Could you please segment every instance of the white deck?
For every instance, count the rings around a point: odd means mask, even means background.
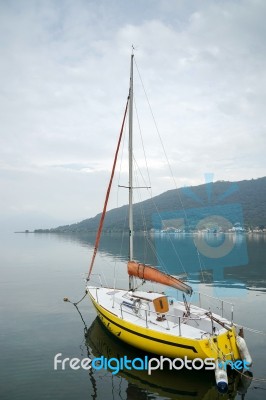
[[[152,329],[155,331],[166,333],[169,335],[178,336],[194,339],[202,339],[214,334],[219,335],[227,330],[216,322],[211,320],[206,314],[207,310],[190,304],[190,313],[188,317],[186,316],[186,309],[184,303],[179,301],[169,302],[169,311],[163,315],[155,312],[153,304],[153,300],[164,295],[159,293],[139,291],[131,292],[124,290],[99,287],[94,287],[88,286],[87,289],[94,299],[98,303],[107,310],[123,320],[137,325],[140,327]],[[216,318],[230,327],[230,322],[224,318],[216,314],[211,315]],[[159,316],[162,320],[158,320]]]

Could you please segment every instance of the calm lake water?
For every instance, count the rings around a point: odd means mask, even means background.
[[[99,323],[95,311],[87,297],[79,306],[80,315],[72,304],[63,302],[64,296],[75,302],[83,296],[85,285],[83,278],[88,269],[94,237],[86,235],[20,234],[1,235],[0,319],[1,323],[0,340],[0,396],[1,400],[89,399],[243,399],[245,390],[239,386],[239,378],[232,379],[229,393],[225,396],[220,395],[215,388],[214,373],[171,371],[158,371],[150,376],[145,371],[122,371],[115,376],[109,370],[91,371],[66,369],[55,371],[53,367],[54,357],[57,353],[62,353],[63,357],[92,358],[103,355],[107,357],[128,355],[130,359],[144,355],[112,337]],[[211,267],[208,258],[192,250],[196,238],[181,235],[170,239],[159,236],[150,239],[162,262],[170,261],[170,272],[178,274],[187,271],[194,287],[212,295],[219,295],[235,304],[235,321],[247,327],[266,332],[266,235],[230,237],[235,252],[233,257],[226,256],[222,264],[213,258]],[[125,261],[128,250],[121,250],[121,236],[103,236],[94,271],[103,274],[108,283],[113,282],[115,269],[118,277],[116,285],[127,287]],[[255,378],[266,378],[266,335],[245,331],[245,336],[253,361],[252,371]],[[244,399],[265,399],[266,393],[266,382],[253,379]],[[136,258],[158,264],[154,254],[145,246],[143,237],[136,237]],[[219,247],[219,237],[200,238],[211,245]],[[123,238],[125,246],[128,239]]]

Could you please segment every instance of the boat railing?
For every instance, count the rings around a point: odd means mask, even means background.
[[[205,308],[201,305],[203,304],[203,299],[206,298],[213,300],[214,300],[218,303],[216,307],[216,308],[220,310],[221,314],[221,317],[224,318],[225,313],[229,313],[230,314],[231,324],[233,324],[234,308],[234,304],[230,302],[217,297],[212,296],[207,294],[196,291],[193,292],[197,295],[198,295],[199,307],[201,308]],[[213,303],[212,305],[212,309],[214,307]]]
[[[196,316],[197,317],[186,316],[178,316],[174,314],[167,313],[166,312],[165,317],[166,318],[161,321],[165,321],[165,326],[161,325],[159,326],[167,330],[170,330],[169,322],[169,318],[171,318],[178,323],[173,325],[173,328],[179,327],[179,336],[182,336],[181,327],[182,323],[188,323],[188,321],[198,321],[206,318],[206,314],[204,317]],[[157,317],[159,317],[158,313],[149,309],[143,307],[143,305],[138,308],[138,309],[137,313],[140,318],[142,317],[141,312],[141,311],[145,313],[143,319],[145,319],[146,328],[150,328],[150,326],[155,324],[155,322],[147,320],[151,313]],[[126,313],[130,315],[136,315],[136,312],[131,312],[132,308],[129,309],[127,305],[123,303],[120,303],[120,306],[121,318],[124,319],[124,313]],[[211,320],[211,324],[213,323]]]
[[[94,273],[96,274],[91,274],[91,276],[93,276],[98,277],[99,281],[101,287],[103,287],[102,279],[101,274],[98,274]]]

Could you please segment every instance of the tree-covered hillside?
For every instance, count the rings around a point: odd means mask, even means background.
[[[247,227],[266,226],[266,177],[257,179],[247,180],[236,182],[220,181],[187,188],[181,188],[168,191],[161,194],[151,199],[135,204],[133,209],[134,215],[134,230],[138,231],[143,230],[149,230],[155,227],[156,221],[153,217],[159,214],[165,216],[169,219],[172,212],[172,216],[183,215],[185,219],[188,213],[191,217],[192,211],[203,210],[206,214],[206,210],[217,212],[217,209],[226,210],[226,217],[230,218],[234,222],[234,214],[237,204],[237,210],[243,211],[243,220],[239,221]],[[106,212],[104,227],[104,232],[123,231],[127,225],[128,206],[123,206]],[[80,222],[73,224],[45,230],[39,229],[34,232],[83,232],[96,231],[98,227],[101,214],[99,214],[94,217],[86,219]],[[145,223],[143,223],[144,217],[145,215]]]

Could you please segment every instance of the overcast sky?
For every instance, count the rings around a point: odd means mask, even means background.
[[[72,223],[93,216],[101,210],[112,163],[128,91],[131,44],[134,43],[136,60],[169,161],[178,187],[204,183],[204,173],[214,173],[214,179],[235,181],[265,176],[266,86],[266,0],[133,0],[109,0],[13,1],[0,1],[0,177],[1,181],[0,220],[2,228],[8,223],[12,229],[30,229]],[[141,91],[136,71],[136,106],[147,156],[154,194],[174,188],[155,127]],[[136,124],[135,157],[139,166],[145,165],[141,145],[138,124]],[[126,168],[122,165],[119,184],[127,184]],[[109,208],[115,207],[117,203],[116,187]],[[126,200],[123,193],[119,201]]]

